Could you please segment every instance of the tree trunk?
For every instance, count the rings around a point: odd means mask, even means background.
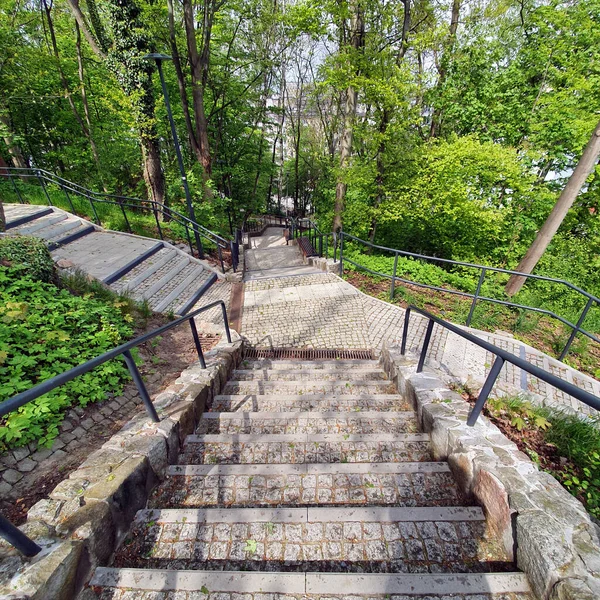
[[[0,114],[0,123],[3,127],[4,131],[3,134],[3,138],[6,145],[14,167],[19,168],[27,168],[28,164],[23,156],[20,146],[16,143],[12,129],[9,116],[6,114]]]
[[[76,46],[78,62],[78,72],[80,83],[80,89],[88,134],[88,138],[92,152],[97,168],[100,179],[104,192],[108,192],[103,180],[101,165],[96,145],[92,133],[92,127],[86,89],[85,86],[83,58],[81,48],[81,37],[80,28],[76,20],[75,22],[76,32]]]
[[[347,185],[344,179],[346,167],[351,154],[354,122],[356,114],[358,92],[352,84],[347,87],[343,130],[340,142],[340,172],[337,179],[333,226],[334,231],[341,227]],[[350,43],[353,50],[358,51],[364,47],[365,28],[362,8],[358,0],[353,0],[352,8],[351,35]]]
[[[195,135],[195,129],[191,117],[189,107],[185,78],[182,67],[176,40],[176,33],[174,17],[173,0],[167,0],[169,20],[169,38],[172,57],[177,77],[179,93],[191,150],[195,155],[197,160],[202,164],[202,156],[198,142]]]
[[[159,146],[158,141],[155,137],[142,136],[142,152],[144,164],[144,168],[143,172],[146,185],[150,193],[152,199],[162,204],[165,204],[165,180],[162,170]],[[169,215],[163,213],[161,218],[168,220]]]
[[[441,90],[445,81],[447,73],[447,66],[453,51],[456,39],[456,32],[458,27],[461,4],[462,0],[453,0],[449,33],[446,47],[440,64],[438,81],[436,87]],[[433,138],[438,137],[441,129],[442,113],[434,107],[431,120],[430,137]]]
[[[208,137],[208,125],[205,113],[203,97],[208,68],[209,50],[206,46],[210,41],[213,14],[210,9],[206,9],[204,23],[204,42],[201,56],[198,52],[194,22],[194,14],[191,0],[183,0],[183,10],[187,44],[192,78],[192,91],[196,131],[196,138],[200,153],[200,160],[207,178],[210,178],[212,166]]]
[[[90,46],[96,55],[103,59],[106,59],[106,55],[105,50],[101,49],[95,38],[91,32],[88,26],[83,13],[80,8],[78,0],[68,0],[71,11],[79,26],[83,32]]]
[[[0,232],[4,232],[6,229],[6,220],[2,201],[0,199]]]
[[[544,253],[578,195],[587,178],[593,171],[600,155],[600,121],[594,131],[576,167],[546,221],[538,233],[534,241],[515,270],[524,273],[531,273]],[[506,286],[505,291],[508,296],[512,296],[520,291],[526,279],[525,277],[512,275]]]

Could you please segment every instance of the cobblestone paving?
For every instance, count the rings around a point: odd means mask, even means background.
[[[437,473],[363,474],[359,473],[341,474],[239,475],[215,476],[195,476],[173,475],[159,488],[150,501],[149,507],[170,506],[176,508],[229,506],[251,507],[298,505],[367,506],[383,505],[402,506],[455,506],[464,504],[451,473]]]
[[[411,410],[412,406],[405,400],[396,395],[345,396],[325,395],[314,396],[308,395],[278,395],[276,398],[255,394],[253,395],[221,395],[214,398],[211,409],[215,411],[268,411],[272,412],[287,411],[293,411],[324,410],[346,412],[357,411],[400,411]]]
[[[181,591],[175,592],[137,591],[127,591],[119,589],[105,589],[99,596],[99,600],[414,600],[418,598],[422,600],[535,600],[531,594],[479,594],[473,595],[451,594],[440,596],[413,596],[392,594],[378,595],[349,595],[313,594],[265,593],[248,593],[208,592],[208,594],[200,592],[189,592]]]
[[[301,415],[277,418],[262,419],[253,417],[252,413],[240,414],[235,418],[227,418],[228,413],[218,418],[207,418],[218,415],[215,413],[206,415],[201,421],[198,430],[199,434],[312,434],[339,433],[349,434],[392,433],[409,433],[417,431],[417,422],[413,412],[395,416],[379,412],[380,417],[376,418],[369,414],[359,415],[341,415],[333,416],[322,413],[315,413],[321,418],[308,418]]]
[[[401,308],[363,294],[335,275],[326,273],[290,277],[279,277],[246,282],[242,332],[255,347],[282,347],[364,349],[372,348],[378,351],[384,345],[400,345],[404,323],[405,311]],[[427,359],[428,363],[438,366],[465,382],[482,384],[494,360],[488,352],[435,325]],[[495,389],[495,393],[508,393],[530,392],[537,394],[543,403],[587,414],[595,414],[594,410],[506,362]],[[470,330],[480,337],[531,363],[544,368],[581,388],[600,396],[600,383],[574,370],[553,358],[526,346],[517,340],[481,331]],[[427,323],[426,319],[417,314],[412,314],[406,347],[413,353],[420,352]]]
[[[374,441],[364,442],[347,440],[331,442],[304,442],[300,441],[278,442],[254,442],[246,443],[239,441],[188,444],[184,452],[180,457],[180,464],[250,464],[254,463],[269,464],[296,464],[309,463],[402,462],[425,461],[432,460],[428,442]]]
[[[129,566],[159,568],[233,570],[243,567],[247,570],[317,570],[351,572],[455,572],[477,572],[490,569],[490,558],[497,555],[496,550],[485,542],[485,522],[399,522],[349,521],[267,523],[230,522],[197,524],[193,523],[144,523],[132,531],[133,543],[127,549]]]

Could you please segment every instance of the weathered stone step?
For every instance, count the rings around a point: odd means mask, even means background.
[[[142,286],[146,283],[146,288],[150,285],[149,281],[152,276],[160,278],[162,269],[175,258],[178,254],[175,249],[167,248],[163,248],[145,260],[109,286],[116,292],[127,291],[141,293],[145,290]]]
[[[229,381],[222,391],[226,394],[335,394],[341,395],[390,394],[397,392],[395,386],[392,382],[360,381],[331,381],[319,379],[313,379],[309,381],[283,381],[279,380],[265,381]]]
[[[302,370],[337,371],[350,369],[354,372],[357,370],[377,370],[381,368],[378,362],[374,360],[349,359],[329,360],[315,360],[311,361],[299,360],[261,359],[244,359],[241,364],[241,369],[256,370],[264,369],[271,370],[281,370],[285,371],[298,370]]]
[[[198,593],[208,590],[210,594],[220,592],[218,600],[267,600],[265,595],[270,593],[269,600],[325,600],[325,596],[334,600],[341,600],[349,595],[355,600],[372,599],[405,600],[409,598],[459,600],[533,600],[526,577],[521,573],[415,574],[378,574],[372,573],[350,574],[328,573],[236,572],[192,571],[126,569],[98,567],[89,585],[103,587],[105,592],[113,589],[118,593],[122,590],[130,590],[130,595],[146,591],[153,592],[151,600],[165,600],[174,598],[170,593],[177,591],[177,600],[196,600]],[[125,596],[107,596],[115,600],[125,600]]]
[[[205,412],[197,429],[197,434],[313,434],[334,433],[353,434],[388,433],[410,433],[419,430],[416,415],[413,411],[384,413],[375,411],[355,412],[239,412]]]
[[[319,570],[353,572],[478,572],[492,570],[506,570],[507,560],[501,548],[486,537],[485,518],[480,507],[306,507],[302,508],[239,508],[143,510],[138,512],[129,539],[117,553],[114,564],[121,567],[182,568],[229,570]]]
[[[48,228],[61,222],[63,222],[67,219],[67,215],[64,213],[51,213],[47,215],[11,228],[11,234],[28,235],[32,235],[37,232]]]
[[[336,394],[279,394],[275,395],[247,394],[216,395],[212,402],[212,410],[225,412],[226,411],[297,411],[324,410],[345,412],[360,411],[404,411],[412,409],[412,405],[397,394],[342,395]]]
[[[160,508],[230,506],[343,505],[452,506],[464,504],[447,463],[427,462],[423,463],[375,463],[263,465],[174,465],[168,468],[168,477],[154,493],[148,505],[152,508]]]
[[[431,460],[429,434],[382,434],[275,434],[267,436],[247,434],[225,435],[202,435],[188,436],[182,453],[179,460],[179,464],[243,464],[260,463],[267,464],[329,463],[404,462],[427,461]]]
[[[313,371],[309,369],[305,370],[280,370],[282,369],[270,370],[249,369],[245,370],[237,370],[232,373],[230,381],[311,381],[316,379],[326,381],[347,381],[350,379],[353,381],[387,381],[387,375],[382,371],[360,369],[354,370],[353,368],[350,374],[348,371],[337,371],[320,369]]]

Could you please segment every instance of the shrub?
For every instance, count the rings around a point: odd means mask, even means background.
[[[5,400],[102,353],[125,341],[132,333],[129,323],[133,320],[131,316],[122,314],[121,302],[103,302],[88,294],[82,297],[72,295],[68,291],[23,275],[22,268],[0,267],[0,384],[0,400]],[[0,450],[21,445],[36,440],[41,444],[47,444],[56,436],[65,411],[72,405],[82,405],[105,399],[107,392],[121,393],[123,381],[127,378],[127,370],[122,361],[118,360],[105,363],[93,371],[81,376],[7,415],[0,423]]]
[[[55,281],[55,266],[52,258],[44,241],[38,238],[25,236],[4,236],[0,238],[0,264],[12,267],[21,268],[22,275],[30,277],[35,280],[48,283]]]

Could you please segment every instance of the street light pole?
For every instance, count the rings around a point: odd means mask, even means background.
[[[203,248],[196,225],[196,220],[195,213],[185,171],[182,155],[179,143],[171,108],[167,89],[162,68],[162,62],[166,60],[171,60],[170,56],[158,53],[154,53],[143,56],[144,59],[151,59],[155,60],[161,83],[166,108],[169,120],[177,158],[183,186],[185,193],[188,212],[189,217],[193,223],[193,228],[196,245],[201,259],[204,258]]]

